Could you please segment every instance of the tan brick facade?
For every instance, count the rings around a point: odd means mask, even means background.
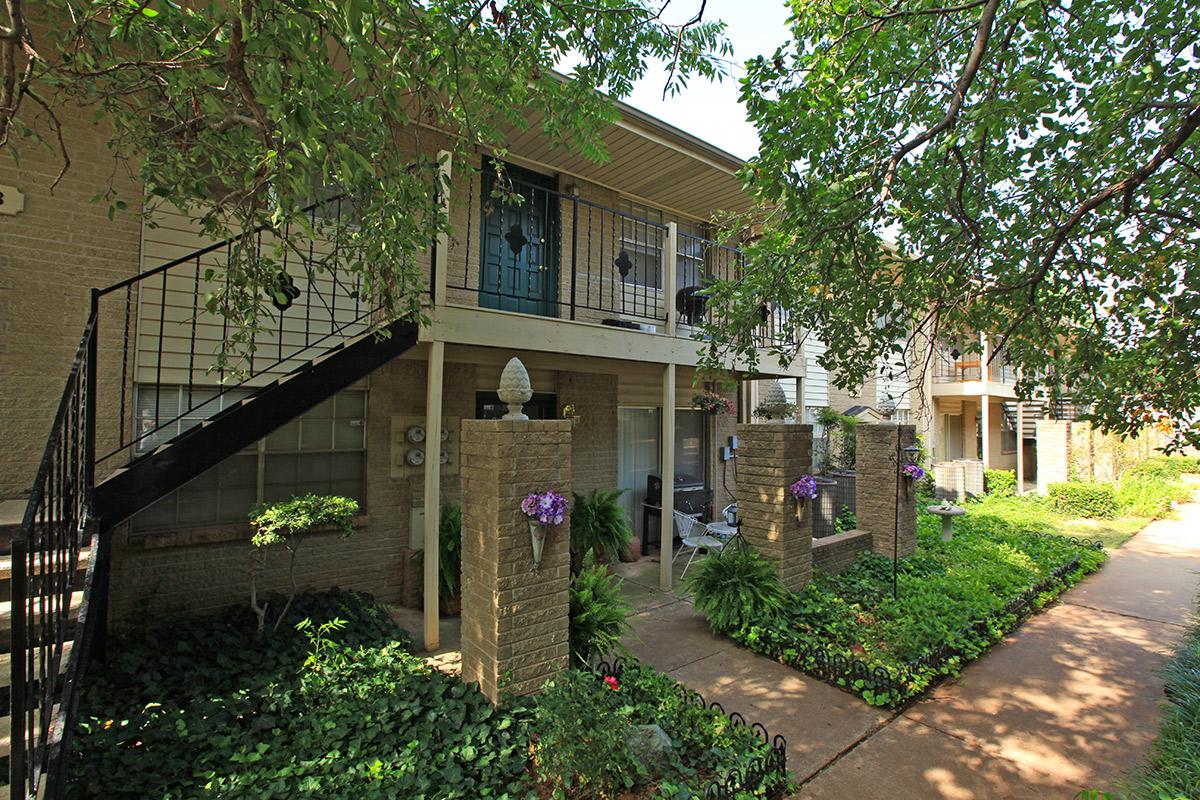
[[[738,424],[737,431],[740,442],[738,481],[741,494],[739,505],[743,536],[762,555],[778,560],[783,581],[789,589],[799,590],[810,581],[812,573],[812,508],[808,508],[798,521],[795,504],[787,487],[800,476],[811,472],[812,426],[805,424]]]
[[[577,417],[572,426],[572,451],[571,474],[573,490],[582,494],[595,489],[615,489],[618,483],[617,418],[618,383],[616,375],[575,372],[559,372],[557,398],[560,411],[568,405],[572,407]]]
[[[897,487],[897,476],[902,465],[898,458],[897,440],[901,450],[914,444],[916,433],[914,425],[876,424],[860,423],[857,428],[856,497],[856,511],[859,528],[871,534],[871,551],[892,558],[896,552],[901,557],[912,554],[916,548],[916,490],[907,479],[901,478]]]
[[[106,147],[107,130],[93,121],[91,110],[65,105],[58,110],[72,164],[52,192],[50,188],[63,166],[55,149],[22,141],[19,167],[7,151],[0,153],[0,183],[17,187],[25,196],[25,210],[16,216],[0,215],[0,404],[0,500],[27,496],[33,481],[88,313],[90,288],[102,288],[135,274],[140,270],[141,187],[129,174],[129,164],[116,160]],[[122,309],[112,304],[101,317],[100,374],[120,375]],[[117,382],[105,381],[99,386],[98,447],[105,451],[114,445],[120,401]],[[106,203],[91,201],[110,184],[129,209],[108,220]],[[49,143],[56,139],[43,114],[33,124]]]
[[[462,670],[464,680],[477,682],[484,693],[495,702],[502,692],[524,695],[537,690],[544,681],[566,669],[568,658],[569,521],[547,533],[540,569],[533,570],[530,531],[519,504],[528,492],[554,490],[570,498],[572,434],[570,421],[469,421],[462,428],[462,479],[464,495],[463,546]]]
[[[812,552],[814,567],[825,574],[837,574],[852,565],[860,553],[869,550],[871,546],[870,534],[862,530],[851,530],[843,533],[814,539]]]

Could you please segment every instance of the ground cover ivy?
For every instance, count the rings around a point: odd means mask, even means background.
[[[410,652],[410,641],[380,607],[361,594],[338,593],[297,595],[289,620],[274,634],[257,635],[254,615],[245,608],[130,634],[109,644],[109,663],[88,675],[73,749],[69,797],[142,798],[405,798],[522,796],[528,755],[528,712],[519,706],[494,708],[476,689],[431,669]],[[296,631],[294,622],[311,619],[308,630]],[[324,626],[333,619],[344,622],[333,629]],[[327,642],[314,647],[312,636]]]
[[[1105,560],[1104,552],[1088,543],[1021,527],[990,515],[966,516],[958,522],[952,542],[941,542],[937,518],[922,512],[919,518],[917,552],[899,563],[897,600],[891,594],[891,561],[881,556],[864,553],[852,567],[837,575],[818,574],[801,592],[790,594],[781,612],[770,618],[750,618],[729,634],[741,644],[854,692],[873,705],[896,706],[922,693],[941,678],[954,674],[1019,624],[1026,614],[1044,606]]]
[[[298,594],[282,625],[259,632],[255,614],[243,605],[212,615],[127,632],[109,642],[109,660],[88,674],[71,756],[69,798],[234,798],[249,800],[308,797],[366,799],[604,797],[620,790],[622,798],[691,798],[703,795],[707,782],[746,768],[769,752],[769,745],[751,729],[698,702],[670,678],[636,662],[625,662],[618,677],[609,679],[588,670],[569,670],[540,696],[493,705],[473,686],[430,668],[413,652],[410,638],[391,620],[386,608],[364,594],[336,591]],[[621,735],[649,723],[660,726],[673,742],[665,759],[650,764],[641,750],[622,745]],[[763,797],[765,789],[751,789],[737,797]],[[581,750],[565,746],[570,741],[592,743]]]

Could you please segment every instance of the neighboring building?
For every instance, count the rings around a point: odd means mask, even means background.
[[[246,599],[247,512],[254,505],[308,492],[350,495],[363,505],[355,536],[347,542],[320,536],[299,555],[301,584],[366,589],[386,601],[418,602],[426,499],[459,502],[457,435],[459,421],[501,413],[495,393],[503,365],[515,355],[528,367],[535,395],[526,410],[533,416],[575,416],[572,474],[575,491],[620,487],[639,534],[648,477],[672,448],[676,472],[712,490],[717,513],[734,484],[717,455],[738,421],[732,415],[708,416],[690,408],[698,351],[689,318],[676,312],[676,295],[715,274],[730,278],[741,265],[737,249],[716,245],[707,222],[717,212],[747,209],[736,157],[624,105],[606,137],[612,160],[600,165],[553,147],[535,128],[504,143],[521,205],[485,205],[477,171],[454,163],[448,205],[455,233],[419,258],[431,281],[430,323],[408,340],[400,327],[388,343],[361,338],[371,314],[337,270],[310,275],[302,256],[286,267],[297,295],[256,341],[252,378],[234,386],[208,367],[223,335],[223,318],[204,310],[205,268],[223,263],[225,247],[212,247],[186,217],[162,207],[145,226],[130,215],[107,221],[104,206],[91,203],[113,170],[103,131],[83,112],[62,114],[74,163],[53,195],[46,190],[59,166],[50,151],[31,150],[19,164],[0,158],[0,181],[25,193],[24,212],[0,218],[0,314],[6,323],[0,362],[6,414],[1,422],[0,491],[9,524],[21,511],[87,314],[90,288],[117,285],[99,300],[99,482],[109,481],[107,526],[115,521],[111,605],[113,618],[210,609]],[[783,369],[764,356],[762,374],[793,383],[805,373],[804,360]],[[427,472],[421,460],[430,435],[442,440],[442,469]],[[189,444],[217,429],[252,438],[234,447],[235,435],[189,451]],[[314,242],[310,258],[336,257],[337,240]],[[225,447],[219,462],[200,470],[191,457]],[[663,442],[664,408],[674,419],[675,441]],[[771,319],[758,331],[765,348],[779,320]],[[125,197],[140,197],[140,187],[126,178],[120,187]],[[421,142],[435,155],[437,133],[424,130]],[[335,199],[312,212],[336,217]],[[282,587],[282,570],[266,578]]]

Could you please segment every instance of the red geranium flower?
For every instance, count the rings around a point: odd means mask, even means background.
[[[609,689],[613,691],[619,691],[619,686],[617,680],[614,676],[604,676],[604,682]]]

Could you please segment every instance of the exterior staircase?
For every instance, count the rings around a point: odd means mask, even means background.
[[[188,403],[192,402],[193,376],[205,374],[204,361],[212,359],[212,337],[204,339],[203,323],[225,335],[224,320],[213,322],[203,299],[201,279],[222,272],[214,259],[257,247],[257,258],[268,258],[261,229],[226,242],[213,244],[92,294],[91,309],[23,516],[11,537],[10,554],[0,557],[0,679],[8,691],[0,695],[0,761],[7,761],[9,784],[0,794],[18,800],[62,798],[79,694],[89,662],[104,652],[112,529],[190,480],[367,375],[417,344],[418,325],[403,320],[377,326],[377,310],[362,307],[357,285],[348,287],[337,279],[338,250],[311,246],[309,260],[283,261],[280,275],[292,286],[285,299],[276,301],[278,329],[268,347],[252,339],[249,373],[202,387],[201,396],[238,387],[247,396],[213,414],[203,413],[204,400],[167,419],[139,419],[127,429],[126,395],[147,363],[156,367],[148,373],[151,385],[161,385],[165,363],[182,358],[186,366]],[[121,314],[101,314],[101,301],[124,301],[123,349],[119,375],[100,375],[100,321]],[[120,397],[119,426],[116,449],[102,456],[96,452],[98,385]],[[201,422],[178,433],[182,420],[205,417]],[[190,311],[174,306],[180,296],[192,298]],[[319,206],[313,206],[309,229],[316,229]],[[150,317],[149,338],[138,328]],[[97,482],[97,463],[109,471]]]

